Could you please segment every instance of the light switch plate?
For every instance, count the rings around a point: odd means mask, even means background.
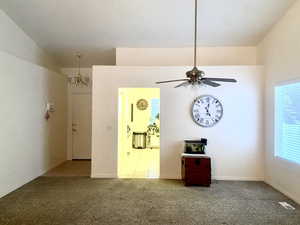
[[[47,111],[51,112],[55,112],[55,107],[54,103],[52,103],[48,102],[46,107]]]

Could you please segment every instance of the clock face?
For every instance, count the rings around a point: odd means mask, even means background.
[[[199,125],[203,127],[211,127],[213,126],[220,121],[223,115],[223,107],[220,101],[214,97],[209,95],[205,95],[199,97],[195,99],[192,108],[192,115],[195,122]]]
[[[147,100],[143,99],[139,99],[141,100],[138,100],[137,104],[137,108],[140,110],[146,110],[148,106],[148,104]]]

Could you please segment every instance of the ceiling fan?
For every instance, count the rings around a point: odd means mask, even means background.
[[[186,73],[187,78],[183,79],[171,80],[156,82],[156,84],[168,83],[173,82],[178,82],[182,81],[184,82],[174,87],[177,88],[183,86],[193,85],[198,85],[205,84],[213,87],[217,87],[221,85],[220,84],[215,82],[238,82],[234,79],[220,78],[212,78],[204,77],[205,73],[197,68],[197,24],[198,4],[198,0],[195,0],[195,20],[194,41],[194,66],[192,70],[187,72]]]

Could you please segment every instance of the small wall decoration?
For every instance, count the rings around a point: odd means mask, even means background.
[[[223,115],[223,107],[220,101],[216,98],[212,96],[208,95],[202,95],[204,96],[200,96],[195,99],[192,108],[192,115],[195,122],[199,125],[203,127],[211,127],[217,124],[221,119]]]
[[[140,110],[146,110],[148,108],[148,104],[147,100],[143,99],[139,99],[141,100],[138,100],[137,104],[137,108]]]
[[[55,111],[55,107],[54,103],[47,102],[49,103],[46,104],[46,108],[45,119],[48,120],[50,119],[51,115],[50,113],[54,113]]]

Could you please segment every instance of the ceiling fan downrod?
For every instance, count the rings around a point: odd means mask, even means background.
[[[177,82],[181,81],[184,82],[174,87],[176,88],[184,86],[193,85],[198,85],[205,84],[213,87],[217,87],[221,85],[217,83],[214,81],[223,82],[238,82],[234,79],[222,78],[208,78],[204,77],[205,73],[197,68],[197,51],[198,21],[198,0],[195,0],[195,8],[194,35],[194,65],[193,69],[185,73],[187,78],[183,79],[179,79],[173,80],[164,81],[156,82],[156,84],[168,83],[173,82]]]

